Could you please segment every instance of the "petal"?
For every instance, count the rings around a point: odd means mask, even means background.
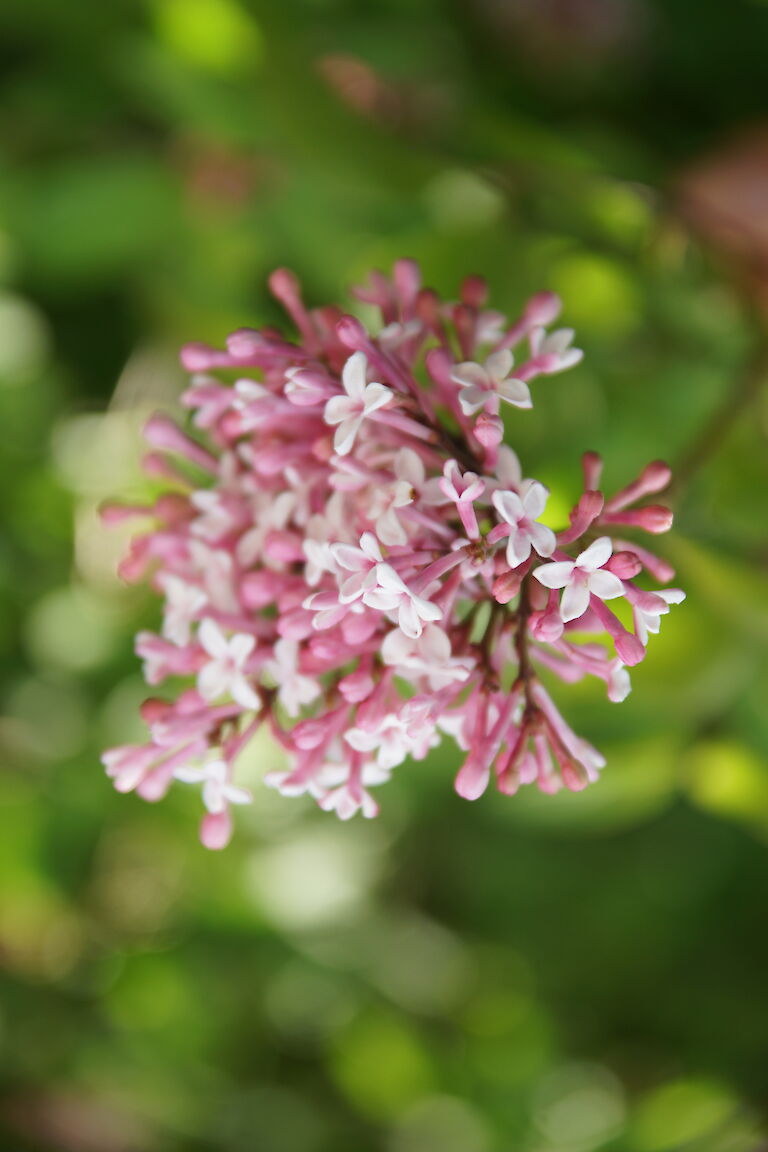
[[[565,589],[561,601],[560,610],[561,618],[565,623],[583,616],[589,605],[589,589],[584,582],[570,583]]]
[[[499,445],[496,473],[498,479],[504,486],[515,488],[520,484],[522,477],[522,472],[520,463],[516,453],[506,444]]]
[[[346,570],[355,572],[367,570],[368,566],[367,560],[361,549],[345,544],[331,544],[330,549],[333,557],[337,564]]]
[[[341,395],[337,395],[328,400],[325,406],[323,416],[325,423],[331,425],[336,425],[341,423],[359,411],[359,406],[347,396]]]
[[[203,786],[202,793],[203,802],[207,810],[214,814],[220,813],[224,811],[226,807],[226,803],[223,796],[221,786],[217,781],[208,780]]]
[[[621,580],[612,572],[605,570],[597,570],[589,575],[587,583],[590,591],[603,600],[615,598],[624,594],[624,588]]]
[[[362,420],[362,416],[358,414],[346,420],[339,425],[334,436],[334,449],[337,454],[341,456],[347,455],[350,451],[353,445]]]
[[[402,448],[395,457],[394,468],[395,474],[399,480],[407,481],[413,488],[417,488],[423,483],[425,476],[425,468],[420,456],[411,448]]]
[[[380,740],[378,733],[357,727],[351,729],[345,733],[344,738],[349,745],[356,751],[365,752],[375,749],[380,744]]]
[[[459,401],[464,415],[473,415],[483,407],[491,395],[487,389],[472,385],[467,387],[463,388],[459,394]]]
[[[492,497],[492,503],[503,520],[515,527],[519,520],[523,518],[525,514],[524,505],[517,493],[510,491],[495,491]]]
[[[381,647],[381,656],[384,663],[388,665],[398,665],[410,659],[413,654],[413,646],[398,628],[386,634]]]
[[[483,390],[487,390],[489,383],[488,374],[482,366],[474,362],[462,362],[455,367],[451,374],[451,380],[455,383],[467,386],[476,386]]]
[[[420,619],[427,621],[434,621],[442,618],[442,610],[436,605],[427,599],[417,596],[412,596],[411,600]]]
[[[574,563],[570,561],[548,563],[534,569],[533,575],[540,583],[549,588],[561,588],[566,586],[571,579],[574,569]]]
[[[231,784],[226,784],[222,790],[225,799],[228,803],[238,805],[244,805],[252,803],[253,798],[250,792],[244,789]]]
[[[529,525],[528,532],[534,548],[540,556],[547,557],[552,555],[556,547],[556,537],[554,532],[550,528],[538,523],[533,523]]]
[[[369,531],[362,534],[360,540],[360,549],[370,561],[381,562],[383,558],[380,547],[375,535]]]
[[[208,702],[215,700],[226,693],[229,689],[230,675],[224,666],[216,661],[212,661],[207,664],[199,671],[197,679],[197,688],[200,695]]]
[[[261,710],[261,701],[250,684],[241,676],[236,676],[231,680],[230,691],[233,699],[245,709],[257,711]]]
[[[173,773],[174,778],[182,782],[189,783],[198,783],[207,779],[207,773],[205,768],[201,767],[182,766],[175,769]]]
[[[499,396],[508,403],[521,408],[532,408],[532,401],[530,391],[527,384],[523,381],[513,378],[509,378],[498,383],[496,390]]]
[[[422,624],[414,603],[409,598],[403,598],[400,604],[398,616],[398,625],[405,635],[414,639],[419,637],[422,632]]]
[[[529,558],[531,551],[531,540],[527,532],[515,530],[509,535],[506,553],[508,563],[512,569],[518,566]]]
[[[508,377],[514,362],[514,358],[510,349],[505,348],[488,356],[485,361],[485,368],[492,378],[496,381],[501,381]]]
[[[345,363],[342,373],[342,381],[347,395],[357,401],[362,399],[366,387],[367,367],[367,359],[364,353],[356,350]]]
[[[207,653],[214,658],[224,657],[228,652],[228,643],[219,625],[213,620],[207,617],[201,622],[198,631],[198,639]]]
[[[529,486],[522,499],[522,505],[524,509],[526,517],[532,520],[537,520],[544,510],[546,506],[549,495],[548,489],[541,483],[534,481]]]
[[[237,633],[229,640],[229,652],[232,658],[238,666],[242,666],[245,662],[253,650],[256,642],[254,635],[243,633]]]
[[[408,538],[406,533],[400,522],[394,507],[390,507],[384,514],[377,519],[376,524],[377,533],[384,544],[391,546],[402,545],[406,543]]]
[[[375,588],[365,593],[363,597],[363,603],[370,607],[380,611],[389,611],[397,607],[403,598],[401,593],[386,590],[379,588]]]
[[[377,383],[372,383],[365,388],[364,399],[364,414],[368,415],[388,404],[393,395],[392,390],[384,385]]]
[[[609,536],[603,536],[596,540],[585,550],[578,555],[575,562],[578,567],[586,571],[593,571],[603,566],[612,555],[612,542]]]
[[[379,587],[383,589],[401,594],[408,592],[407,586],[399,575],[392,566],[386,563],[377,564],[376,573]]]

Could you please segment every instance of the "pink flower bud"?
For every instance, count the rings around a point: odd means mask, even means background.
[[[478,418],[475,424],[474,431],[478,440],[485,449],[494,449],[503,441],[504,433],[504,427],[502,421],[483,412]]]
[[[359,320],[350,315],[345,315],[337,322],[336,331],[339,339],[343,345],[352,351],[365,351],[370,345],[370,338]]]
[[[637,555],[629,551],[615,552],[609,559],[604,567],[608,570],[612,572],[621,579],[626,580],[632,579],[635,576],[642,570],[642,564]]]
[[[211,850],[220,850],[225,848],[229,843],[232,835],[233,825],[231,814],[228,808],[221,812],[213,813],[207,812],[201,821],[200,832],[200,838],[202,845]]]
[[[554,292],[543,292],[533,296],[528,302],[523,313],[526,323],[532,327],[546,327],[557,319],[562,307],[561,300]]]

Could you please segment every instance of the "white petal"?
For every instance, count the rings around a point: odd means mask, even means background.
[[[462,389],[459,395],[459,401],[464,415],[473,415],[481,409],[491,395],[489,391],[480,387],[472,385]]]
[[[561,600],[560,611],[561,619],[566,623],[582,616],[589,606],[589,590],[585,582],[571,583],[566,587]]]
[[[332,425],[336,425],[341,423],[349,417],[358,413],[360,406],[353,401],[347,396],[337,395],[328,400],[324,409],[324,420],[326,424]]]
[[[222,790],[224,797],[228,803],[239,805],[244,805],[252,803],[253,799],[251,793],[244,789],[231,784],[226,784]]]
[[[376,570],[378,583],[381,588],[390,591],[397,592],[401,594],[409,592],[407,587],[402,579],[392,566],[386,563],[379,563]]]
[[[487,391],[489,382],[488,378],[488,374],[482,366],[474,362],[462,362],[455,367],[451,374],[451,380],[456,383],[466,386],[475,386]]]
[[[434,621],[442,618],[442,610],[436,605],[427,599],[417,596],[412,596],[411,599],[418,614],[421,619],[427,621]]]
[[[230,675],[224,666],[216,661],[212,661],[204,666],[198,673],[197,682],[198,691],[203,698],[209,702],[214,700],[225,694],[229,690]]]
[[[609,536],[603,536],[596,540],[585,550],[578,555],[575,562],[578,567],[586,571],[593,571],[603,566],[612,555],[612,542]]]
[[[400,522],[394,507],[390,507],[376,522],[377,533],[382,542],[388,546],[395,546],[407,543],[408,536]]]
[[[202,796],[203,802],[207,810],[214,814],[220,813],[224,811],[226,807],[226,803],[223,796],[220,784],[215,781],[209,780],[203,785]]]
[[[603,600],[611,599],[624,595],[624,588],[622,582],[615,574],[605,570],[599,570],[590,574],[588,578],[588,586],[591,592]]]
[[[568,584],[574,571],[574,563],[570,561],[564,561],[546,564],[534,569],[533,575],[540,583],[549,588],[562,588]]]
[[[173,771],[174,778],[182,782],[189,783],[198,783],[207,779],[207,772],[204,767],[180,766]]]
[[[516,527],[519,520],[523,518],[525,514],[524,505],[517,493],[510,491],[497,491],[492,496],[493,504],[499,514],[506,523]]]
[[[350,452],[353,445],[363,417],[359,414],[347,419],[340,424],[335,433],[334,438],[334,449],[337,454],[341,456],[347,455]]]
[[[514,362],[514,358],[510,349],[505,348],[488,356],[485,361],[485,367],[488,373],[497,381],[504,380],[509,374]]]
[[[411,448],[402,448],[396,456],[394,468],[395,474],[399,480],[407,481],[413,488],[417,488],[424,482],[425,470],[423,462],[418,454]]]
[[[365,593],[363,597],[363,603],[370,607],[380,611],[388,611],[392,610],[398,606],[403,598],[401,593],[386,590],[379,588],[375,588]]]
[[[513,530],[508,539],[506,553],[508,563],[512,569],[518,566],[529,558],[531,551],[531,540],[527,532],[515,530]]]
[[[512,405],[522,408],[532,408],[532,401],[530,391],[527,384],[523,381],[513,378],[509,378],[498,383],[496,391],[501,398]]]
[[[372,383],[365,389],[364,400],[364,413],[368,415],[388,404],[393,395],[392,389],[378,383]]]
[[[364,752],[370,751],[376,748],[380,743],[380,737],[376,732],[360,728],[353,728],[344,734],[344,738],[349,745],[357,751]]]
[[[253,650],[256,642],[254,635],[243,633],[237,633],[229,640],[229,653],[237,665],[241,667],[245,662]]]
[[[220,658],[228,655],[228,643],[218,624],[207,616],[201,623],[198,630],[198,638],[206,652],[214,658]]]
[[[345,364],[342,373],[342,381],[348,396],[358,400],[362,399],[366,387],[367,359],[364,353],[360,351],[355,351]]]
[[[546,506],[549,494],[548,489],[541,483],[534,481],[528,488],[522,499],[522,505],[525,511],[526,517],[532,520],[537,520],[544,510]]]
[[[504,486],[515,488],[521,483],[522,473],[520,463],[516,453],[507,444],[501,444],[498,450],[498,459],[496,473],[499,480]]]
[[[382,642],[381,653],[383,662],[388,665],[398,665],[410,660],[413,654],[413,645],[398,628],[387,634]]]
[[[534,523],[530,525],[528,532],[533,545],[538,554],[543,557],[547,557],[552,555],[556,547],[556,537],[554,532],[550,528],[538,523]]]
[[[237,676],[232,679],[230,687],[230,691],[234,700],[244,708],[250,710],[259,711],[261,707],[261,702],[258,696],[250,684],[241,676]]]
[[[400,604],[398,616],[398,623],[400,628],[406,636],[413,638],[418,638],[422,632],[422,624],[418,614],[414,603],[409,599],[403,598]]]

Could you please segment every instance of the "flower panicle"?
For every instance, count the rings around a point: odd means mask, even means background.
[[[288,768],[265,779],[286,796],[306,794],[342,819],[379,812],[373,793],[407,757],[418,761],[448,736],[465,756],[454,781],[458,794],[476,800],[494,779],[499,791],[512,795],[523,784],[578,790],[595,780],[605,761],[563,719],[540,676],[570,683],[589,675],[604,681],[609,699],[623,701],[630,689],[629,668],[644,659],[649,636],[684,593],[677,589],[647,590],[637,577],[668,583],[674,574],[667,562],[630,537],[668,531],[673,514],[655,500],[671,479],[668,466],[654,461],[618,493],[600,490],[602,463],[594,452],[583,456],[583,492],[560,531],[544,521],[549,493],[542,481],[524,476],[501,419],[532,407],[536,379],[570,368],[582,358],[570,328],[553,328],[561,305],[551,292],[532,297],[516,322],[487,307],[487,286],[470,276],[453,303],[422,286],[417,264],[403,259],[388,277],[376,272],[354,295],[381,313],[377,331],[333,307],[309,309],[291,272],[275,271],[269,285],[297,330],[293,340],[273,330],[239,329],[220,350],[196,342],[182,349],[182,362],[193,378],[181,401],[191,414],[189,432],[165,415],[152,416],[146,428],[148,473],[168,486],[148,507],[110,505],[104,515],[111,524],[135,514],[147,520],[119,569],[126,580],[150,580],[164,603],[160,633],[139,633],[137,647],[149,685],[182,676],[188,686],[173,700],[149,699],[142,710],[149,734],[146,744],[108,750],[102,759],[117,789],[157,801],[175,781],[200,786],[204,808],[200,839],[209,848],[222,848],[232,835],[232,810],[252,797],[235,779],[238,756],[263,724],[287,755]]]

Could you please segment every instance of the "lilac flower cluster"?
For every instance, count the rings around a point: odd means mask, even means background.
[[[354,296],[379,310],[383,322],[377,334],[332,307],[308,310],[293,274],[279,269],[269,283],[300,334],[294,343],[272,329],[236,331],[221,351],[196,343],[183,348],[182,361],[193,380],[182,401],[194,414],[195,437],[161,414],[148,421],[146,469],[164,481],[164,491],[150,507],[108,506],[107,521],[144,514],[150,527],[134,539],[120,572],[127,581],[149,577],[165,603],[161,633],[141,632],[136,641],[149,685],[184,676],[189,684],[174,700],[149,699],[143,707],[148,743],[111,749],[103,759],[116,787],[155,801],[177,780],[202,785],[202,843],[223,848],[232,833],[231,808],[251,798],[234,780],[237,757],[262,723],[287,753],[288,769],[266,779],[286,796],[306,793],[343,819],[379,811],[372,793],[408,756],[419,761],[448,734],[463,752],[454,787],[467,800],[481,796],[491,779],[507,795],[529,782],[546,792],[582,788],[597,777],[604,758],[568,726],[539,677],[540,669],[569,683],[590,674],[604,680],[610,700],[622,701],[631,688],[627,669],[644,659],[648,637],[683,592],[643,590],[634,580],[644,570],[662,584],[674,576],[669,565],[644,547],[613,535],[628,529],[660,534],[672,526],[670,510],[646,501],[670,482],[668,466],[653,462],[628,486],[609,498],[600,491],[601,461],[590,452],[583,459],[584,489],[564,529],[556,533],[542,522],[549,494],[543,483],[523,476],[517,456],[503,440],[502,407],[531,408],[530,383],[579,362],[571,329],[552,329],[561,305],[550,292],[534,296],[515,324],[486,307],[486,285],[475,276],[462,283],[459,302],[445,302],[421,284],[417,265],[403,259],[389,278],[377,273]],[[632,608],[632,631],[608,605],[622,599]]]

